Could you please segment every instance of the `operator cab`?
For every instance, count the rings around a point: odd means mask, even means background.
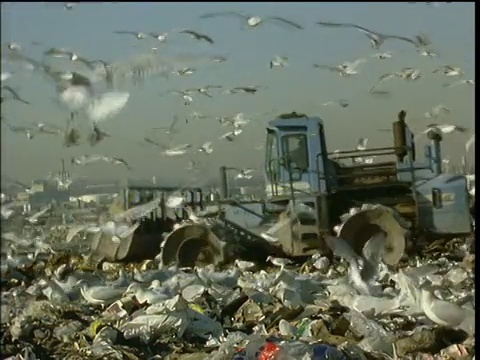
[[[325,192],[333,179],[319,178],[318,173],[330,173],[337,166],[334,161],[328,160],[324,137],[324,128],[323,121],[317,117],[308,117],[304,114],[294,113],[280,115],[274,120],[269,122],[267,129],[265,165],[266,183],[266,192],[268,197],[290,195],[290,181],[295,192],[300,193]],[[330,168],[324,170],[324,164]],[[310,142],[310,137],[316,140]]]

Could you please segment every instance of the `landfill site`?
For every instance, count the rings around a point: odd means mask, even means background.
[[[225,4],[123,3],[118,2],[24,3],[2,2],[1,134],[2,138],[0,359],[11,360],[362,360],[366,359],[475,360],[475,162],[474,87],[472,4],[464,3],[291,3]],[[262,15],[239,12],[241,6]]]

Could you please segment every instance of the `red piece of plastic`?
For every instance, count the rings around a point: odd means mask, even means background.
[[[281,350],[279,346],[274,343],[270,342],[268,342],[263,346],[262,346],[260,354],[258,356],[258,360],[275,360],[280,352]]]

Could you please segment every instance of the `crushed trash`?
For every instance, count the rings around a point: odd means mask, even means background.
[[[12,232],[2,233],[2,275],[1,352],[7,359],[208,359],[212,360],[251,359],[342,359],[474,359],[475,311],[474,276],[475,258],[468,239],[435,242],[426,246],[423,257],[405,255],[397,265],[387,265],[382,260],[383,239],[381,235],[372,237],[358,256],[342,238],[327,237],[326,241],[336,256],[331,257],[315,254],[301,264],[274,256],[264,263],[238,260],[229,265],[211,265],[189,268],[162,265],[160,257],[142,262],[123,264],[93,261],[81,235],[64,242],[69,230],[43,227],[40,236],[29,237]]]

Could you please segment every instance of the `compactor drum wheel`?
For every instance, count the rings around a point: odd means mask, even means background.
[[[180,267],[192,267],[196,265],[218,264],[224,260],[224,245],[207,225],[195,224],[193,225],[185,225],[180,227],[168,234],[162,247],[162,261],[164,265],[169,265],[173,263]]]
[[[99,233],[92,235],[90,245],[91,243],[92,254],[96,259],[112,262],[136,262],[154,258],[159,253],[160,245],[162,241],[162,234],[166,231],[170,231],[173,225],[172,221],[153,221],[145,220],[133,234],[119,241],[114,241],[110,235]]]
[[[347,241],[357,254],[361,254],[365,243],[374,235],[380,231],[384,231],[386,235],[385,251],[383,256],[383,260],[386,264],[391,265],[397,264],[405,252],[405,234],[406,230],[397,220],[394,214],[394,210],[386,207],[379,206],[374,208],[362,210],[351,216],[341,227],[339,233],[339,237]]]

